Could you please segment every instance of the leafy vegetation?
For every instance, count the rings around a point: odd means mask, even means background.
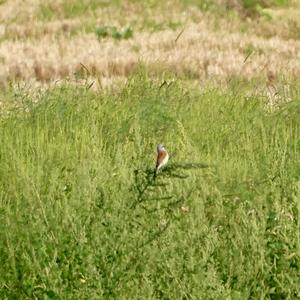
[[[128,27],[127,28],[123,30],[119,30],[114,26],[98,26],[95,32],[98,38],[102,38],[111,37],[117,40],[124,39],[128,39],[132,37],[133,36],[133,32],[132,28]]]
[[[299,289],[300,245],[299,233],[300,163],[300,99],[296,92],[291,102],[282,106],[274,113],[268,114],[261,98],[245,97],[242,90],[223,92],[216,90],[198,91],[182,82],[150,80],[143,71],[129,79],[126,85],[116,91],[94,92],[87,87],[62,86],[42,93],[38,104],[28,106],[29,112],[15,113],[0,122],[0,212],[0,262],[0,298],[5,299],[47,298],[58,299],[157,299],[300,299]],[[155,162],[155,147],[158,142],[164,142],[171,155],[170,164],[153,180],[152,173]]]

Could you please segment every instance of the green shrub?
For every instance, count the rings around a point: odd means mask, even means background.
[[[133,30],[129,27],[128,27],[122,31],[119,31],[116,27],[112,26],[100,26],[96,28],[95,32],[98,38],[102,38],[111,37],[117,40],[124,39],[128,39],[132,37],[133,35]]]

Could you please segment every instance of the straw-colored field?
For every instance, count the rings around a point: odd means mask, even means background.
[[[0,58],[1,62],[0,79],[2,83],[12,80],[38,81],[47,82],[86,72],[82,65],[86,67],[92,76],[105,84],[115,78],[126,78],[141,62],[156,73],[166,70],[174,72],[177,76],[202,81],[226,82],[234,78],[267,80],[271,77],[279,81],[292,80],[300,76],[300,4],[294,3],[287,7],[279,7],[263,11],[261,17],[252,18],[238,14],[236,10],[215,12],[216,8],[204,12],[195,6],[186,4],[182,1],[167,1],[160,5],[157,0],[147,5],[132,1],[116,2],[92,1],[7,1],[1,5],[0,20],[2,24],[0,28],[1,41],[0,48]],[[132,37],[118,40],[113,37],[101,37],[101,29],[105,26],[114,26],[121,32],[127,28],[132,29]]]

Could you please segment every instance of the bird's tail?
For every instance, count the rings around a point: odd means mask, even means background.
[[[153,176],[154,181],[155,180],[157,175],[157,168],[155,168],[154,171]]]

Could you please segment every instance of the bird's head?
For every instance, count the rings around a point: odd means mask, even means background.
[[[165,146],[162,144],[158,144],[157,149],[158,152],[162,150],[165,150]]]

